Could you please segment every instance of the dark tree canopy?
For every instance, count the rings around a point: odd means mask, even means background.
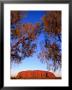
[[[48,36],[46,38],[45,43],[45,47],[44,45],[43,49],[41,53],[39,53],[39,58],[44,61],[45,59],[46,62],[51,59],[54,61],[54,65],[56,65],[57,62],[60,66],[61,64],[61,12],[59,11],[50,11],[45,13],[47,14],[43,16],[42,21],[43,19],[44,30],[47,32]],[[53,37],[54,41],[53,42],[49,39],[52,37]],[[59,42],[60,45],[58,45]]]
[[[17,63],[18,63],[26,57],[32,56],[35,51],[35,50],[37,46],[35,42],[34,42],[40,34],[42,32],[44,32],[45,36],[45,43],[43,47],[42,46],[42,51],[39,53],[38,58],[40,58],[41,61],[48,62],[48,60],[52,59],[54,63],[55,66],[57,62],[60,66],[61,64],[61,11],[46,11],[44,16],[42,17],[40,18],[42,18],[42,22],[41,23],[37,22],[36,24],[29,23],[23,24],[19,22],[27,13],[25,12],[24,14],[24,11],[11,11],[11,62],[14,61]],[[54,39],[52,43],[51,37],[52,38]],[[14,44],[13,42],[14,40]]]

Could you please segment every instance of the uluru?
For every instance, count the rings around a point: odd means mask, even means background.
[[[38,70],[29,70],[27,71],[22,71],[18,73],[14,79],[62,79],[60,77],[56,77],[54,74],[54,73],[48,71]],[[11,79],[13,79],[12,77]]]

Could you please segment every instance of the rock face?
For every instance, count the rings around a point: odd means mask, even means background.
[[[33,70],[35,71],[22,71],[17,74],[16,78],[19,79],[56,79],[56,76],[51,72],[38,70]]]

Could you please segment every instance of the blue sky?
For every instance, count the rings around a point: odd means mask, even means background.
[[[37,56],[38,54],[41,50],[41,46],[44,45],[43,41],[45,40],[44,33],[41,33],[39,37],[37,38],[35,42],[36,42],[37,46],[36,51],[32,56],[32,57],[23,58],[25,59],[23,60],[22,61],[20,64],[12,63],[11,68],[11,75],[15,75],[17,72],[25,70],[47,70],[47,66],[46,63],[42,63],[40,60],[40,58],[39,60]],[[28,11],[26,16],[23,18],[22,18],[20,22],[23,23],[30,23],[35,24],[37,22],[42,22],[42,21],[41,17],[46,13],[43,11]],[[52,63],[51,61],[50,63]],[[42,42],[42,43],[41,44],[41,42]]]
[[[44,41],[44,37],[43,32],[37,39],[35,42],[36,42],[37,46],[36,51],[35,49],[36,52],[30,57],[28,57],[23,60],[22,61],[22,62],[18,64],[14,63],[12,64],[11,73],[11,74],[15,74],[17,72],[25,70],[47,70],[47,68],[46,64],[41,62],[40,59],[39,60],[37,56],[38,54],[41,50],[41,43],[40,45],[41,41]]]
[[[21,19],[21,23],[30,23],[35,24],[37,22],[41,22],[42,21],[41,18],[45,13],[44,11],[28,11],[26,16],[25,14],[25,17]]]

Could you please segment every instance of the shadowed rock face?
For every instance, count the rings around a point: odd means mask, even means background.
[[[22,71],[17,74],[16,79],[59,79],[51,72],[38,70],[33,70],[35,71]]]

